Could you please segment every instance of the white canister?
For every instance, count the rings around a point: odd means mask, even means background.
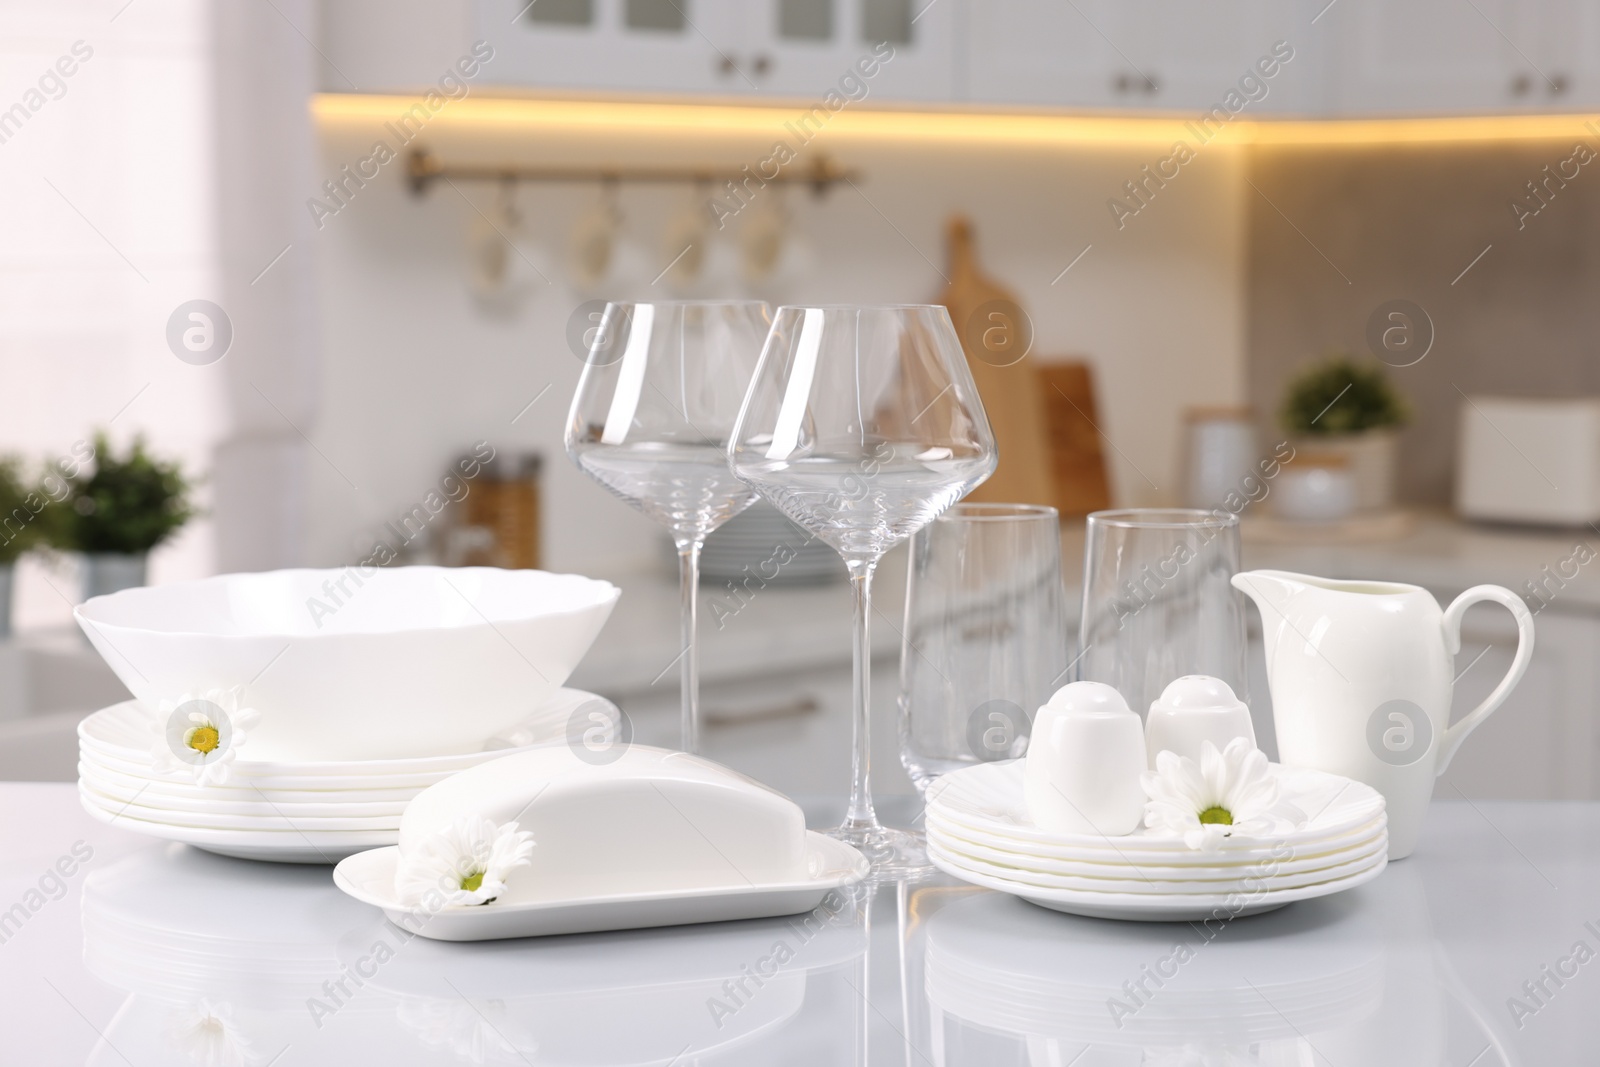
[[[1185,414],[1187,426],[1184,461],[1184,504],[1189,507],[1208,509],[1222,507],[1229,494],[1240,492],[1245,477],[1256,473],[1255,467],[1258,457],[1255,428],[1248,408],[1191,408]]]
[[[1101,682],[1079,681],[1060,688],[1035,716],[1024,768],[1024,796],[1035,825],[1050,832],[1120,836],[1131,833],[1142,821],[1146,799],[1139,778],[1147,766],[1143,725],[1117,690]]]
[[[1256,747],[1253,724],[1248,707],[1238,699],[1229,685],[1220,679],[1204,675],[1185,675],[1168,684],[1160,698],[1151,704],[1145,723],[1145,736],[1150,770],[1155,770],[1156,756],[1162,751],[1170,751],[1199,763],[1202,742],[1211,741],[1221,753],[1234,738],[1243,737]]]

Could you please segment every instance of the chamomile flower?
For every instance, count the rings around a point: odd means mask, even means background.
[[[183,1053],[190,1061],[203,1067],[255,1067],[264,1059],[252,1049],[252,1041],[238,1028],[230,1004],[202,998],[175,1013],[168,1022],[167,1035],[172,1045]]]
[[[403,856],[396,876],[396,888],[402,901],[410,907],[477,905],[490,903],[506,890],[506,882],[514,870],[530,864],[534,846],[534,837],[512,821],[497,827],[491,820],[481,817],[463,817],[419,844],[410,855]]]
[[[1245,738],[1234,738],[1220,754],[1211,741],[1202,741],[1200,763],[1166,750],[1157,755],[1156,770],[1141,773],[1141,784],[1149,799],[1145,812],[1145,826],[1160,835],[1181,836],[1188,847],[1210,852],[1219,849],[1224,839],[1236,835],[1255,837],[1271,833],[1280,821],[1273,816],[1280,799],[1278,780],[1271,774],[1266,756]]]
[[[216,688],[161,701],[151,723],[156,735],[150,749],[154,769],[161,774],[189,774],[198,785],[222,784],[230,778],[230,764],[235,761],[239,748],[247,741],[247,733],[260,720],[256,710],[242,706],[242,686],[229,689]]]

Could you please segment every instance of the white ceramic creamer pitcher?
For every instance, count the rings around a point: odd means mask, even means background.
[[[1463,739],[1501,704],[1524,673],[1534,648],[1533,617],[1518,595],[1500,586],[1482,585],[1466,590],[1444,611],[1424,588],[1400,583],[1332,580],[1288,572],[1264,570],[1235,574],[1231,583],[1254,600],[1263,618],[1267,670],[1280,762],[1343,775],[1376,788],[1386,798],[1391,859],[1403,858],[1414,849],[1436,777],[1444,772]],[[1460,624],[1467,607],[1482,601],[1495,601],[1511,611],[1518,625],[1518,646],[1510,670],[1483,702],[1453,726],[1449,725],[1455,654],[1460,650]]]

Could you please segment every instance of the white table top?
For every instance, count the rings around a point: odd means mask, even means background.
[[[80,811],[71,785],[4,783],[0,795],[0,1059],[8,1063],[119,1065],[236,1064],[667,1064],[1101,1067],[1108,1064],[1421,1065],[1573,1064],[1594,1062],[1600,1025],[1600,804],[1436,803],[1418,853],[1359,890],[1234,923],[1208,939],[1190,924],[1121,924],[1063,916],[942,878],[887,887],[805,927],[798,918],[468,946],[404,939],[375,912],[335,891],[326,869],[228,861],[98,824]]]

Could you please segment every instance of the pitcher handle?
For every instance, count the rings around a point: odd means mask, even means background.
[[[1532,614],[1519,596],[1510,590],[1497,585],[1480,585],[1468,589],[1452,602],[1444,613],[1443,625],[1446,644],[1452,656],[1460,652],[1460,624],[1467,608],[1479,602],[1490,601],[1501,604],[1511,611],[1518,628],[1518,645],[1512,664],[1504,677],[1480,705],[1444,732],[1436,772],[1439,776],[1445,772],[1453,756],[1465,738],[1501,704],[1520,680],[1530,662],[1534,645],[1534,627]]]

